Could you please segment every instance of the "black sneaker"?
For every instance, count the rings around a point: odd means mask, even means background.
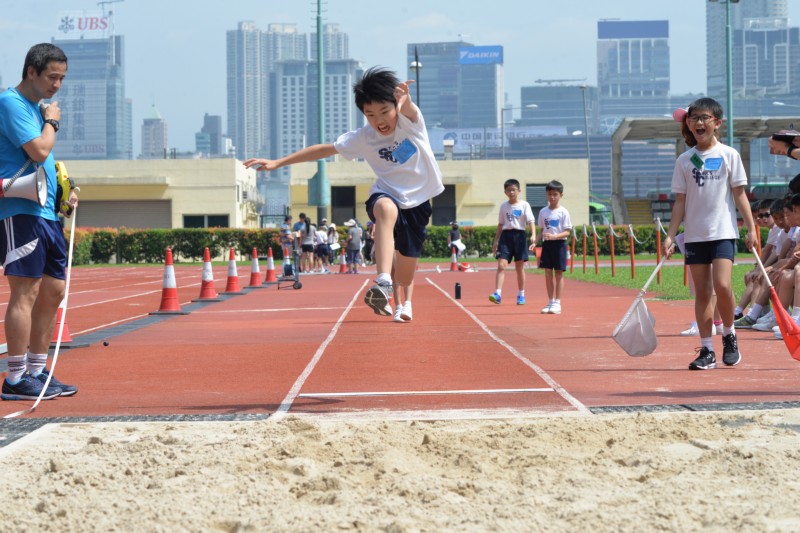
[[[376,314],[384,316],[392,316],[392,308],[391,304],[392,300],[393,289],[391,284],[386,284],[376,283],[367,290],[364,299],[365,302]]]
[[[738,320],[740,319],[744,316],[743,313],[736,313],[734,317],[734,320]]]
[[[738,345],[736,337],[734,333],[727,334],[729,335],[724,335],[722,339],[723,343],[723,363],[728,366],[736,366],[741,360],[741,356],[738,350]]]
[[[60,388],[62,391],[60,395],[63,396],[72,396],[78,392],[78,388],[72,385],[68,385],[61,382],[53,376],[52,376],[50,380],[49,388]],[[41,373],[34,378],[37,379],[43,384],[46,382],[49,372],[47,369],[43,369]]]
[[[689,364],[689,370],[707,370],[716,368],[716,360],[714,352],[703,347],[698,350],[699,353],[696,359]]]
[[[11,385],[7,380],[3,380],[1,399],[6,401],[13,400],[37,400],[43,388],[43,383],[26,373],[18,383]],[[62,393],[62,389],[50,385],[42,398],[47,400],[57,397]]]

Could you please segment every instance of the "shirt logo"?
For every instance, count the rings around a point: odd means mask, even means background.
[[[700,170],[696,168],[692,168],[692,174],[698,187],[703,187],[708,180],[719,180],[720,176],[716,173],[712,171],[708,170]]]
[[[392,150],[388,148],[381,148],[378,152],[379,157],[380,157],[385,160],[392,163],[396,163],[398,162],[393,156]]]

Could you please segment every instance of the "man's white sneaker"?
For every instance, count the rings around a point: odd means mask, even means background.
[[[401,312],[400,316],[403,320],[408,322],[412,321],[413,316],[412,311],[412,305],[410,301],[406,301],[401,308]]]
[[[779,340],[783,340],[782,332],[780,330],[779,326],[776,325],[776,326],[772,328],[773,334],[775,338]]]
[[[392,319],[396,322],[400,322],[402,323],[406,321],[402,318],[402,313],[403,307],[398,305],[394,313],[394,318]]]
[[[547,314],[561,314],[561,307],[560,303],[556,302],[557,303],[553,303],[550,305],[550,309]]]

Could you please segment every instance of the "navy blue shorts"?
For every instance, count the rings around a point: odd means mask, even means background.
[[[542,249],[539,262],[539,268],[558,270],[562,271],[566,271],[567,267],[567,251],[566,240],[548,240],[542,242]]]
[[[734,261],[736,249],[736,242],[733,238],[713,241],[688,243],[685,244],[686,253],[685,258],[685,264],[689,265],[694,264],[711,264],[714,259],[728,259]]]
[[[380,198],[385,197],[391,199],[398,208],[398,215],[394,230],[394,249],[404,256],[417,258],[421,257],[423,245],[427,236],[427,228],[432,212],[432,207],[429,200],[415,207],[408,209],[401,209],[396,200],[387,194],[383,193],[375,193],[370,196],[366,203],[367,214],[372,222],[376,221],[373,211],[374,205]]]
[[[506,259],[508,262],[525,261],[529,260],[528,247],[528,239],[525,230],[503,230],[499,240],[496,255],[496,259]]]
[[[5,275],[33,278],[41,278],[44,274],[63,281],[66,277],[66,264],[67,260],[66,243],[61,225],[58,221],[47,220],[37,216],[19,214],[2,220],[2,230],[0,230],[0,259],[3,265]]]

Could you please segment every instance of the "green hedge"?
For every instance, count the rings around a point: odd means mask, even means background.
[[[76,230],[72,264],[79,265],[98,263],[108,263],[115,256],[117,263],[163,263],[167,246],[172,249],[176,261],[202,261],[204,248],[208,247],[213,257],[227,259],[229,249],[234,248],[237,259],[248,259],[255,247],[261,257],[267,254],[267,250],[271,247],[275,260],[282,259],[279,231],[275,229],[235,229],[225,228],[203,229],[147,229],[143,230],[103,228],[80,228]],[[461,227],[462,242],[466,245],[465,255],[471,256],[490,257],[496,227]],[[428,237],[423,247],[423,257],[449,257],[451,253],[447,246],[448,226],[432,226],[427,228]],[[634,243],[635,254],[653,254],[657,251],[654,225],[634,226],[635,237],[642,244]],[[614,239],[615,255],[630,254],[628,231],[626,226],[617,226],[614,232],[622,237]],[[609,227],[597,227],[599,255],[610,255]],[[576,257],[583,255],[583,227],[578,227],[575,248]],[[586,250],[588,256],[594,256],[592,228],[587,226],[588,232]],[[339,234],[341,242],[346,239],[346,228],[340,228]],[[762,243],[766,242],[768,229],[761,228]],[[742,237],[738,242],[740,252],[745,252],[744,241]],[[65,236],[69,239],[69,232],[65,229]]]

